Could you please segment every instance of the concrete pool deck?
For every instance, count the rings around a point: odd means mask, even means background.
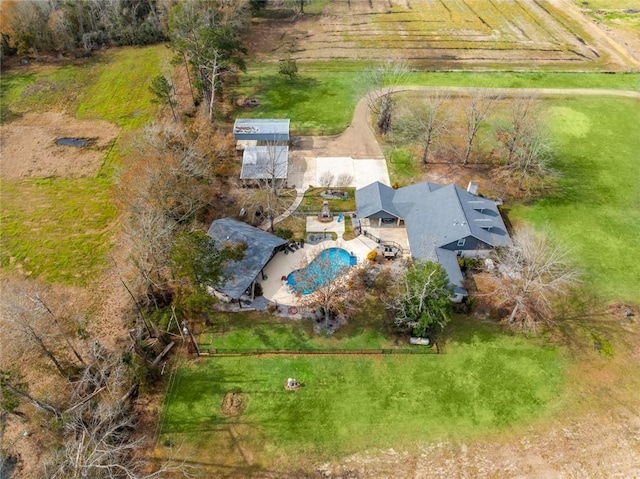
[[[267,279],[261,281],[263,296],[268,300],[279,305],[298,306],[299,301],[296,295],[291,293],[286,281],[282,281],[282,277],[286,277],[292,271],[306,267],[317,255],[322,250],[334,247],[342,248],[358,258],[358,265],[366,260],[367,254],[378,246],[377,243],[361,235],[352,240],[346,241],[340,238],[336,241],[327,240],[315,245],[305,244],[305,247],[290,253],[278,252],[264,269]]]

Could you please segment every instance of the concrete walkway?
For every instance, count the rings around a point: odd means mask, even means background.
[[[294,201],[290,207],[284,212],[280,215],[276,217],[273,221],[274,225],[281,222],[295,212],[300,205],[304,197],[306,189],[296,189],[296,197]],[[268,218],[260,225],[260,229],[267,231],[271,226],[271,222]]]

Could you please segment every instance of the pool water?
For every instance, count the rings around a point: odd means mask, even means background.
[[[292,272],[287,276],[287,281],[294,291],[304,294],[310,294],[320,287],[328,284],[346,272],[348,268],[356,264],[357,258],[353,256],[346,250],[339,248],[328,248],[319,253],[306,268],[299,269]]]

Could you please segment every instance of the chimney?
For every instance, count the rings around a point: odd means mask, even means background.
[[[479,183],[478,181],[471,181],[468,183],[467,192],[468,192],[474,195],[478,195]]]

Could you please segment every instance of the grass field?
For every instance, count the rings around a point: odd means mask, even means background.
[[[558,194],[543,199],[532,206],[515,208],[512,213],[513,217],[533,222],[536,226],[549,232],[570,249],[575,260],[584,270],[584,279],[589,291],[602,296],[606,299],[638,302],[640,287],[640,263],[634,259],[632,246],[640,233],[640,165],[637,154],[640,149],[640,136],[637,132],[640,116],[637,100],[573,97],[548,102],[548,115],[557,153],[554,166],[562,175]]]
[[[258,312],[238,313],[217,313],[215,320],[215,326],[203,332],[199,337],[199,343],[202,348],[276,350],[298,350],[343,349],[353,350],[368,349],[379,349],[397,347],[397,341],[390,331],[389,325],[385,320],[384,311],[380,311],[379,305],[371,301],[365,301],[361,308],[347,324],[340,328],[331,336],[314,333],[311,321],[289,320]],[[404,337],[400,346],[405,347]]]
[[[446,355],[391,355],[375,357],[329,356],[225,357],[212,359],[182,367],[177,371],[166,400],[159,443],[182,445],[181,454],[188,461],[196,461],[205,466],[241,467],[245,463],[242,456],[251,457],[256,467],[270,467],[277,461],[292,462],[302,468],[305,462],[331,457],[336,458],[354,451],[374,447],[401,447],[445,437],[467,437],[508,428],[531,421],[553,411],[562,392],[565,364],[559,352],[523,338],[511,337],[497,332],[494,326],[454,321]],[[246,409],[241,416],[225,417],[219,409],[225,394],[229,391],[242,392],[246,401]],[[295,393],[285,392],[283,385],[287,377],[295,377],[305,385]]]
[[[333,72],[329,75],[304,73],[297,79],[291,82],[278,75],[272,66],[264,65],[259,69],[251,71],[250,75],[242,78],[241,83],[235,92],[237,96],[259,97],[261,104],[258,108],[237,112],[240,117],[268,118],[291,118],[291,133],[300,134],[330,135],[341,132],[349,125],[357,99],[357,95],[353,83],[355,76],[353,71]]]
[[[150,120],[158,108],[151,103],[152,95],[148,90],[148,84],[151,78],[161,73],[163,61],[168,60],[168,49],[163,45],[140,48],[125,48],[110,50],[83,62],[59,67],[50,65],[29,67],[5,71],[0,79],[1,94],[0,101],[3,122],[9,121],[22,112],[49,110],[66,111],[80,119],[98,119],[112,122],[123,128],[136,128]]]
[[[115,232],[111,226],[116,214],[109,192],[110,183],[105,181],[83,178],[79,179],[29,179],[2,183],[2,192],[0,248],[0,265],[4,268],[19,268],[29,276],[40,277],[52,282],[84,285],[90,283],[108,262],[107,254],[111,247]]]
[[[78,118],[107,120],[120,126],[123,132],[114,146],[108,151],[96,178],[67,179],[63,178],[2,180],[2,200],[0,207],[2,226],[0,261],[2,268],[19,268],[31,275],[40,276],[50,281],[83,285],[92,281],[108,264],[107,254],[115,233],[109,228],[116,214],[111,196],[112,174],[126,152],[133,132],[152,118],[157,108],[151,101],[147,86],[149,78],[160,73],[162,62],[167,54],[166,46],[160,45],[143,48],[128,48],[111,50],[83,63],[61,67],[47,66],[4,72],[0,80],[2,121],[6,123],[26,112],[36,112],[44,110],[66,111]]]
[[[240,109],[235,112],[239,117],[271,118],[290,118],[292,134],[330,135],[340,133],[350,124],[356,103],[365,92],[359,87],[358,78],[366,65],[362,63],[339,62],[332,65],[315,62],[302,64],[299,68],[300,78],[291,82],[278,75],[273,65],[263,64],[251,68],[248,75],[242,77],[239,85],[233,93],[234,97],[257,97],[261,102],[260,106],[249,110]],[[402,82],[407,85],[524,88],[598,88],[640,91],[640,74],[624,74],[531,72],[527,73],[500,72],[473,73],[469,72],[415,72],[408,75]]]

